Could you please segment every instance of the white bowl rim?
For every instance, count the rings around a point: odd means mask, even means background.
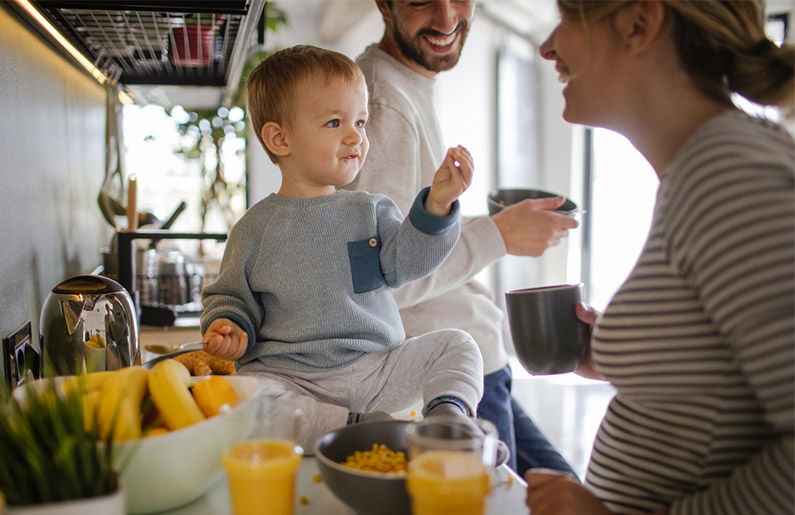
[[[201,423],[193,424],[177,430],[171,430],[166,433],[153,436],[145,436],[132,440],[117,441],[113,443],[115,449],[123,449],[133,445],[137,445],[143,441],[156,441],[161,442],[184,435],[193,431],[199,431],[206,427],[203,423],[221,420],[237,415],[246,404],[253,402],[256,396],[266,388],[266,381],[256,376],[238,375],[222,376],[235,382],[239,381],[249,381],[258,383],[250,395],[229,411],[206,419]],[[19,402],[24,402],[27,387],[41,388],[44,386],[32,386],[36,385],[44,385],[48,381],[53,381],[58,384],[73,376],[54,376],[37,379],[29,383],[21,385],[12,392],[12,396]],[[196,380],[204,379],[212,376],[194,376]]]

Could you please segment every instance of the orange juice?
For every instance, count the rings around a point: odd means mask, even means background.
[[[231,503],[234,515],[292,515],[294,510],[295,476],[301,460],[301,454],[296,452],[294,443],[282,440],[264,439],[256,439],[234,445],[224,454],[222,461],[228,477]]]
[[[456,451],[429,451],[418,456],[410,461],[407,479],[407,489],[410,496],[414,515],[483,515],[485,511],[485,501],[490,489],[488,474],[479,457],[471,453]]]

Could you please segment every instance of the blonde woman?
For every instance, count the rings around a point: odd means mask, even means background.
[[[578,372],[609,380],[617,389],[596,437],[584,486],[568,476],[528,471],[528,504],[533,515],[636,513],[699,514],[792,514],[794,510],[793,392],[795,363],[795,202],[795,145],[791,134],[775,123],[747,115],[732,104],[732,92],[763,105],[778,105],[788,114],[793,108],[795,52],[791,46],[778,47],[765,37],[763,4],[750,1],[560,1],[561,22],[539,49],[544,58],[554,62],[564,86],[564,119],[572,123],[609,128],[626,136],[655,169],[660,182],[648,239],[636,266],[601,316],[582,305],[578,316],[593,326],[592,350]]]

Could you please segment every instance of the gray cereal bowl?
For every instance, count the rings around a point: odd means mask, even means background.
[[[493,190],[487,195],[487,202],[489,215],[493,215],[501,210],[506,206],[514,204],[526,199],[534,199],[551,198],[559,196],[559,194],[541,190],[531,189],[506,189],[502,188]],[[568,215],[573,216],[580,212],[576,203],[567,198],[563,205],[554,211]]]
[[[368,451],[372,449],[373,444],[384,444],[394,451],[407,451],[408,445],[406,426],[414,422],[399,420],[364,423],[341,428],[328,433],[318,439],[314,447],[314,452],[322,479],[335,496],[360,515],[411,515],[411,509],[404,475],[388,474],[358,470],[342,465],[346,458],[358,451]]]

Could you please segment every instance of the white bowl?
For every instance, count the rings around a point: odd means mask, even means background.
[[[141,514],[168,510],[184,505],[201,497],[222,475],[221,455],[229,446],[244,439],[247,427],[239,421],[253,418],[257,404],[255,397],[260,393],[265,395],[278,394],[284,391],[282,386],[278,383],[251,376],[225,376],[243,401],[227,413],[215,416],[197,424],[158,436],[114,443],[114,465],[120,469],[121,483],[125,494],[128,514]],[[14,397],[24,399],[24,387],[14,390]],[[66,378],[58,377],[56,381],[61,381]]]
[[[221,455],[229,446],[244,439],[246,435],[244,427],[234,422],[242,417],[253,419],[256,407],[255,396],[271,384],[252,376],[225,376],[243,401],[230,412],[210,418],[203,422],[175,431],[158,436],[115,444],[114,460],[121,473],[121,481],[127,497],[127,510],[129,514],[149,513],[167,510],[186,504],[202,496],[222,475]],[[277,382],[274,387],[283,388]]]

